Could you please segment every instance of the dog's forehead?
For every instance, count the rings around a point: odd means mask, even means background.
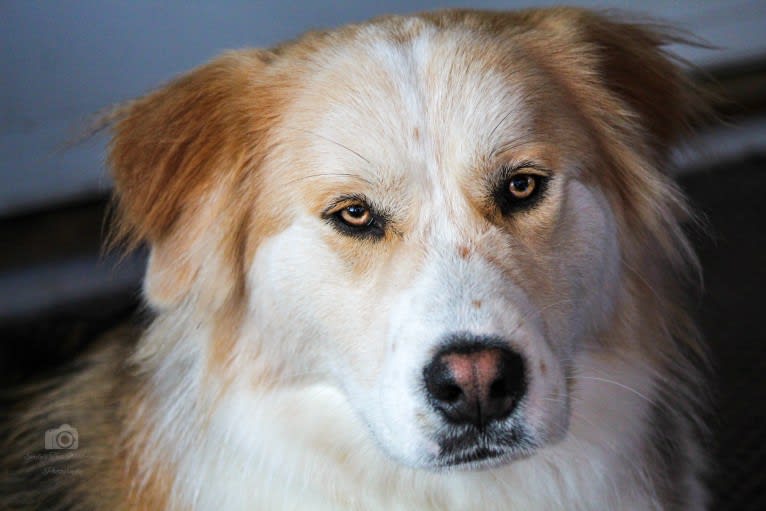
[[[513,80],[512,61],[482,51],[482,40],[467,30],[447,30],[421,26],[407,38],[395,39],[378,27],[371,27],[331,51],[317,52],[311,72],[303,83],[288,116],[288,130],[299,130],[305,154],[312,160],[310,166],[329,172],[358,174],[369,180],[422,179],[431,182],[444,176],[456,176],[476,168],[495,151],[510,144],[523,143],[530,132],[530,118],[523,101],[528,95],[521,80]]]

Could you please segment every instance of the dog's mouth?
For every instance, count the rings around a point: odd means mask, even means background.
[[[440,456],[439,468],[457,468],[478,469],[495,467],[507,463],[510,454],[505,450],[490,448],[480,447],[473,450],[464,451],[444,456]]]
[[[454,436],[447,436],[440,443],[440,451],[436,461],[437,469],[456,469],[479,470],[497,467],[531,455],[535,445],[529,439],[514,428],[508,431],[499,433],[475,432],[469,432]]]

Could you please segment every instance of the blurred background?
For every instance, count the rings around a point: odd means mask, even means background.
[[[100,135],[71,147],[67,144],[85,127],[88,117],[105,107],[137,96],[228,49],[272,45],[310,29],[331,27],[385,13],[404,13],[442,7],[469,6],[465,1],[229,1],[207,2],[133,0],[129,2],[0,0],[0,386],[28,381],[74,357],[100,332],[137,313],[145,254],[140,251],[128,257],[102,252],[110,181],[104,165],[106,139]],[[573,1],[567,3],[589,7],[628,10],[672,23],[702,38],[716,49],[677,47],[671,49],[694,65],[688,72],[724,99],[714,105],[721,122],[703,126],[694,151],[679,150],[674,167],[680,183],[710,224],[709,234],[693,233],[705,270],[705,293],[699,298],[698,313],[710,343],[717,374],[717,408],[712,417],[717,470],[712,482],[719,509],[765,509],[766,477],[764,466],[766,330],[758,320],[766,303],[766,44],[766,0],[684,1]],[[470,7],[500,9],[554,5],[562,2],[506,0],[471,2]]]

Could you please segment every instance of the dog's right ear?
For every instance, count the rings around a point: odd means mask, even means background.
[[[116,215],[115,238],[131,247],[146,242],[151,252],[144,287],[146,298],[155,307],[168,308],[191,296],[220,304],[242,283],[243,247],[246,241],[248,216],[258,186],[254,175],[262,157],[261,142],[271,120],[275,117],[273,99],[269,97],[261,75],[268,63],[269,54],[260,50],[228,54],[175,80],[164,87],[127,105],[114,124],[109,160],[115,181]]]

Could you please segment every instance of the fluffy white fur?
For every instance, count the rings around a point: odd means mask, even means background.
[[[686,212],[682,198],[661,171],[662,155],[685,122],[685,81],[659,48],[664,38],[648,28],[621,23],[573,8],[518,14],[450,12],[406,18],[387,18],[333,32],[313,34],[273,50],[231,53],[119,111],[110,161],[115,171],[122,235],[152,248],[144,292],[155,316],[135,348],[110,348],[91,357],[92,368],[59,388],[56,408],[38,401],[12,438],[34,443],[38,425],[54,417],[84,429],[80,441],[87,475],[76,488],[53,482],[39,501],[79,509],[254,510],[702,510],[708,500],[700,478],[705,466],[696,416],[699,376],[691,361],[703,351],[680,299],[680,277],[692,258],[680,226]],[[443,453],[444,435],[455,429],[428,399],[423,370],[450,336],[490,337],[522,356],[526,386],[514,411],[494,424],[519,440],[495,458],[455,464]],[[501,214],[504,172],[535,172],[547,186],[533,206]],[[380,237],[352,236],[337,224],[338,203],[362,205],[387,216]]]
[[[299,203],[292,225],[263,243],[248,271],[249,307],[231,372],[236,378],[220,400],[203,369],[207,333],[193,315],[177,320],[195,331],[179,333],[185,346],[162,355],[164,369],[156,370],[158,396],[156,445],[173,446],[173,458],[181,470],[175,480],[172,507],[202,509],[498,509],[661,509],[643,472],[649,405],[657,399],[650,364],[640,352],[596,353],[587,350],[592,335],[608,335],[614,304],[631,298],[620,294],[620,252],[617,229],[608,201],[598,189],[579,180],[579,161],[568,161],[565,176],[547,193],[562,207],[558,250],[542,257],[557,257],[556,274],[548,277],[560,286],[556,301],[534,304],[528,294],[478,250],[465,260],[458,255],[458,245],[478,247],[507,243],[498,229],[463,223],[468,206],[454,177],[480,154],[510,140],[522,144],[529,117],[524,104],[523,85],[472,71],[468,61],[458,75],[448,63],[471,35],[425,32],[407,48],[376,38],[370,44],[340,50],[325,60],[292,104],[283,135],[304,148],[297,155],[290,144],[270,155],[264,171],[277,174],[296,165],[330,175],[354,173],[386,190],[395,207],[417,203],[416,221],[405,237],[417,241],[419,263],[394,275],[391,285],[357,279],[326,242],[327,226]],[[441,422],[420,391],[421,370],[443,336],[462,330],[478,335],[502,335],[526,357],[533,372],[522,407],[530,433],[542,446],[528,457],[487,470],[435,469],[432,459],[439,449],[431,435]],[[344,89],[321,102],[311,91],[325,91],[338,75],[375,74],[349,100]],[[282,369],[282,383],[273,388],[251,384],[259,366]],[[529,250],[521,245],[509,251],[511,255]],[[294,125],[305,126],[303,135],[294,133]],[[416,127],[422,135],[416,140],[410,135]],[[549,368],[544,376],[539,369],[542,361]],[[614,335],[641,335],[626,331]]]

